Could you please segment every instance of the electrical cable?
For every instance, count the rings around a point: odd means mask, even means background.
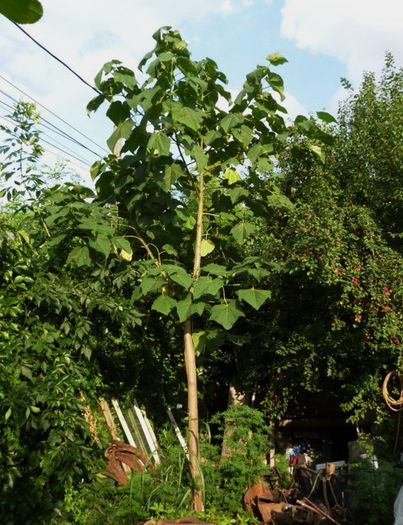
[[[83,164],[84,167],[89,168],[90,168],[90,164],[86,160],[79,157],[75,154],[70,153],[65,150],[46,140],[42,138],[39,140],[51,146],[65,154],[72,157],[79,162]],[[0,116],[0,119],[4,120],[10,123],[15,124],[15,122],[11,119],[10,119],[5,116]],[[65,159],[63,160],[67,160],[69,159]]]
[[[43,136],[47,137],[54,142],[54,144],[60,147],[64,148],[71,154],[79,156],[79,154],[71,148],[65,144],[62,143],[58,141],[52,136],[48,133],[43,131],[39,140],[43,140],[42,137]],[[89,166],[91,165],[91,161],[85,158],[80,156],[83,162],[84,162]]]
[[[79,170],[85,170],[84,166],[80,165],[77,164],[69,159],[64,158],[66,157],[61,157],[59,153],[55,152],[48,148],[46,148],[44,152],[49,153],[60,159],[64,160],[67,164],[70,164]]]
[[[65,148],[75,155],[79,155],[77,152],[65,144],[59,142],[52,136],[48,133],[42,130],[41,135],[45,135],[55,142],[56,144]],[[64,133],[57,130],[55,130],[51,127],[41,122],[37,124],[47,129],[53,133],[57,134],[63,138],[68,138]],[[8,122],[14,125],[18,125],[18,122],[11,118],[7,118],[7,115],[2,115],[2,118]],[[14,109],[13,107],[4,102],[0,100],[0,105],[4,105],[8,108]],[[83,162],[86,164],[91,165],[92,161],[83,158]],[[75,144],[77,142],[71,141]],[[41,140],[41,137],[38,139]]]
[[[103,147],[98,144],[92,139],[62,118],[53,111],[28,94],[20,88],[0,74],[0,79],[7,83],[15,89],[17,90],[25,96],[31,99],[33,102],[47,111],[59,120],[69,127],[96,146],[101,150],[108,154],[110,153]]]
[[[79,165],[74,162],[69,158],[64,157],[62,156],[58,153],[53,151],[47,147],[45,148],[43,148],[43,149],[45,153],[49,153],[55,156],[60,159],[64,160],[67,164],[70,164],[80,170],[86,170],[91,166],[89,166],[82,161],[80,160],[81,165]],[[10,119],[3,115],[0,115],[0,119],[14,124],[14,122]]]
[[[76,160],[80,162],[86,166],[86,167],[90,168],[90,165],[85,163],[87,162],[86,161],[70,153],[65,150],[46,140],[42,138],[41,141],[53,147],[69,156],[71,156]]]
[[[44,117],[40,115],[39,119],[46,123],[53,128],[59,132],[57,133],[64,136],[68,139],[100,158],[103,156],[101,155],[85,145],[81,142],[64,131],[48,120]],[[19,103],[14,97],[1,89],[0,88],[0,93],[1,93],[10,99],[17,104]],[[11,106],[8,106],[12,109],[15,109]],[[2,103],[6,105],[3,101]]]
[[[53,58],[66,68],[73,74],[82,82],[93,90],[99,95],[103,94],[97,88],[93,86],[89,83],[69,66],[65,62],[59,58],[33,37],[24,29],[16,22],[10,21],[29,38],[38,46]]]

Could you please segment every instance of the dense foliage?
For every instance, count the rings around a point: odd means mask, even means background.
[[[274,211],[269,221],[261,230],[259,245],[272,264],[272,273],[267,282],[272,292],[271,302],[251,321],[262,335],[258,352],[253,352],[255,341],[251,338],[249,354],[245,358],[245,345],[237,354],[240,373],[236,376],[241,388],[258,389],[271,415],[279,417],[283,415],[320,412],[337,413],[341,408],[356,424],[370,424],[391,418],[380,394],[380,386],[386,371],[401,367],[402,313],[402,295],[401,210],[402,148],[398,138],[402,136],[402,72],[396,69],[388,56],[384,72],[378,84],[372,74],[367,74],[359,91],[352,94],[340,107],[338,124],[330,124],[335,138],[335,146],[326,149],[326,162],[320,162],[302,146],[300,138],[295,138],[281,160],[283,179],[282,189],[293,204],[292,208]],[[249,363],[249,373],[244,372]]]

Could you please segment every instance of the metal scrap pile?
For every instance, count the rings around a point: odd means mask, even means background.
[[[244,497],[244,506],[247,511],[265,524],[275,524],[279,525],[284,523],[302,523],[310,525],[326,524],[345,525],[352,525],[347,508],[343,504],[343,493],[340,483],[337,478],[335,464],[327,463],[323,469],[316,470],[310,469],[307,465],[303,454],[299,454],[292,467],[292,477],[297,488],[286,489],[278,487],[270,487],[268,483],[263,481],[255,484],[247,491]]]

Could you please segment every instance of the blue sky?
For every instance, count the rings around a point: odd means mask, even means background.
[[[105,61],[117,57],[130,67],[135,67],[140,58],[153,46],[151,35],[161,25],[171,25],[181,31],[196,59],[208,56],[216,60],[229,79],[229,87],[233,92],[241,87],[244,76],[270,53],[280,51],[290,62],[277,69],[285,81],[287,96],[286,104],[292,116],[324,109],[334,113],[343,94],[340,85],[340,77],[347,77],[357,86],[364,70],[381,71],[385,51],[389,50],[395,55],[398,65],[403,63],[403,2],[397,0],[233,0],[95,0],[43,0],[44,17],[38,24],[24,27],[36,38],[90,82]],[[41,102],[103,146],[111,131],[111,125],[101,114],[88,118],[84,108],[94,93],[34,44],[6,19],[0,17],[0,74]],[[0,78],[0,89],[17,98],[21,95]],[[87,152],[80,152],[85,159],[81,170],[84,174],[95,157]],[[44,111],[44,116],[65,130],[63,125]],[[6,95],[0,94],[0,101],[7,101]],[[5,114],[4,104],[0,109],[0,116]]]

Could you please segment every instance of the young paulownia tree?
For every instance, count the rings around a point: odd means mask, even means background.
[[[199,329],[212,321],[229,330],[244,313],[245,306],[257,309],[270,297],[270,291],[254,287],[267,273],[259,254],[245,258],[243,246],[253,243],[253,234],[271,206],[290,206],[288,199],[281,193],[274,161],[277,155],[285,146],[290,133],[282,115],[287,112],[276,100],[284,98],[282,78],[270,69],[287,61],[278,53],[267,57],[269,65],[259,66],[247,76],[242,89],[233,102],[225,86],[227,79],[210,58],[197,61],[192,60],[186,44],[177,31],[165,26],[154,34],[156,46],[139,64],[139,77],[116,60],[106,64],[94,80],[101,94],[90,102],[88,109],[93,112],[106,100],[109,104],[107,114],[114,124],[114,130],[107,143],[112,153],[92,167],[99,202],[117,206],[118,214],[126,228],[126,235],[119,245],[120,258],[128,260],[138,274],[132,300],[147,305],[162,315],[174,316],[183,328],[184,350],[188,395],[188,443],[191,475],[194,482],[194,510],[203,510],[199,456],[199,430],[196,357],[195,347],[206,332]],[[295,124],[313,139],[310,147],[320,155],[319,141],[325,136],[310,118],[298,117]],[[99,239],[101,252],[109,241]],[[118,143],[121,147],[120,156],[113,154]],[[197,334],[192,333],[195,322],[199,327]]]

